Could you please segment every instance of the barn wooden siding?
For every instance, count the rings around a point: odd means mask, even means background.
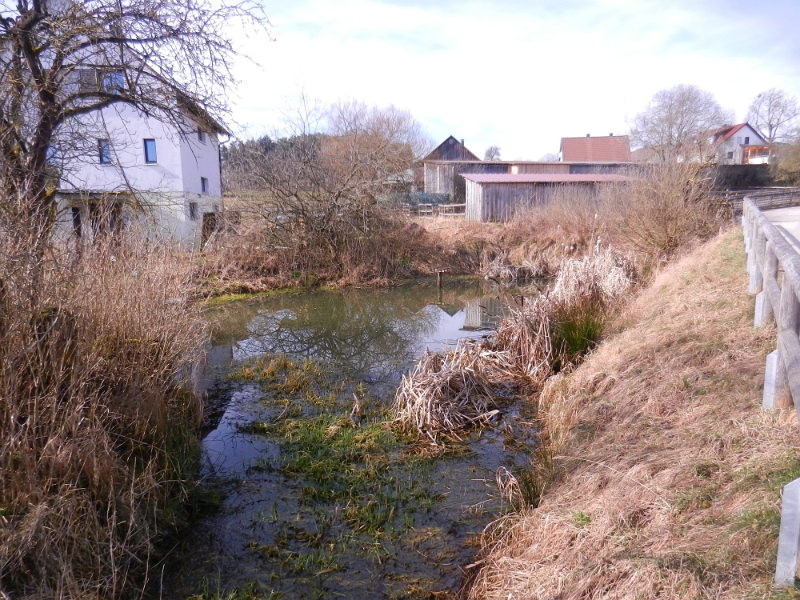
[[[522,162],[518,163],[509,163],[508,174],[569,174],[571,167],[568,163],[564,163],[544,162],[540,163],[528,162]]]
[[[578,163],[556,162],[502,161],[493,162],[473,161],[449,161],[427,160],[424,163],[424,192],[429,193],[442,193],[451,194],[455,201],[464,201],[463,190],[463,174],[478,174],[482,173],[509,174],[626,174],[635,166],[631,163]]]
[[[430,161],[426,161],[424,165],[425,171],[425,192],[431,194],[443,193],[450,194],[454,202],[463,202],[465,198],[464,178],[460,174],[467,173],[491,173],[504,174],[508,172],[508,167],[506,163],[485,162]]]
[[[598,184],[582,182],[568,183],[495,183],[478,182],[466,180],[466,202],[465,217],[467,221],[493,222],[502,222],[511,220],[517,211],[546,204],[556,196],[563,193],[568,188],[575,190],[578,197],[590,197],[596,193]]]

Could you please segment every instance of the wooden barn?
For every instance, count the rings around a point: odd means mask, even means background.
[[[463,174],[466,184],[466,220],[483,222],[506,221],[510,220],[517,210],[547,203],[558,193],[563,193],[566,187],[577,188],[590,195],[596,193],[598,186],[631,181],[631,177],[619,175],[598,173],[592,174],[526,173],[528,174]]]
[[[467,149],[462,138],[461,142],[451,135],[445,140],[423,159],[423,161],[480,161],[479,157]]]
[[[453,202],[464,202],[466,195],[465,174],[596,174],[624,174],[632,168],[632,163],[580,163],[521,161],[448,161],[427,159],[423,162],[424,168],[424,192],[431,194],[450,194]]]

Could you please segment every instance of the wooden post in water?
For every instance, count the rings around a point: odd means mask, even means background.
[[[445,271],[447,270],[437,270],[437,287],[440,288],[442,287],[443,273],[447,272]]]

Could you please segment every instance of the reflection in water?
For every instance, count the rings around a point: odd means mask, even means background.
[[[367,386],[369,396],[390,403],[400,376],[425,349],[438,350],[493,327],[506,304],[480,282],[447,282],[441,291],[434,285],[413,285],[386,290],[358,290],[277,296],[262,300],[225,306],[209,312],[213,333],[208,359],[211,368],[202,386],[209,391],[211,406],[216,406],[204,444],[204,474],[210,482],[229,482],[222,506],[182,541],[171,560],[164,598],[183,598],[198,591],[205,576],[213,589],[231,590],[257,580],[262,591],[276,589],[285,598],[331,597],[381,598],[405,590],[408,581],[426,581],[442,589],[456,590],[461,578],[461,565],[473,560],[475,549],[465,542],[479,533],[501,506],[493,476],[498,466],[519,467],[528,458],[525,452],[506,450],[500,429],[475,436],[466,455],[437,460],[415,475],[425,481],[432,497],[430,511],[417,513],[407,540],[384,541],[377,558],[347,551],[339,568],[320,577],[282,576],[276,579],[275,565],[253,552],[253,542],[279,544],[280,528],[310,527],[322,517],[310,506],[303,506],[298,497],[303,482],[288,478],[272,467],[282,448],[277,440],[241,432],[240,427],[258,418],[270,418],[270,408],[262,401],[263,391],[256,385],[230,381],[225,375],[233,362],[268,353],[314,358],[329,365],[335,373]]]
[[[477,331],[493,329],[506,304],[479,282],[452,281],[439,291],[435,285],[417,285],[385,290],[351,290],[279,296],[241,306],[233,305],[215,311],[209,317],[215,322],[211,364],[223,365],[225,361],[240,360],[266,353],[283,353],[298,357],[312,357],[332,365],[352,378],[388,383],[398,379],[401,371],[427,348],[437,350]]]

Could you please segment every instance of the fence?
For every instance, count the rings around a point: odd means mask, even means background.
[[[461,218],[465,217],[466,204],[420,204],[414,205],[406,205],[409,214],[423,218],[427,217],[432,218],[436,216],[445,217]]]
[[[744,190],[715,191],[711,193],[712,198],[722,206],[727,206],[733,216],[743,215],[744,198],[749,198],[762,210],[781,208],[800,204],[800,188],[785,188],[763,188]]]
[[[765,204],[769,207],[789,199],[772,197],[762,204],[762,198],[744,197],[742,222],[747,258],[747,268],[750,276],[749,292],[756,295],[754,325],[758,327],[774,320],[777,326],[777,349],[767,357],[763,397],[763,408],[787,408],[794,405],[800,421],[800,342],[798,335],[800,315],[800,256],[781,233],[760,210]],[[783,492],[777,562],[774,582],[779,587],[791,587],[795,583],[800,545],[800,478],[784,486]],[[797,204],[800,197],[795,194],[793,203]]]

